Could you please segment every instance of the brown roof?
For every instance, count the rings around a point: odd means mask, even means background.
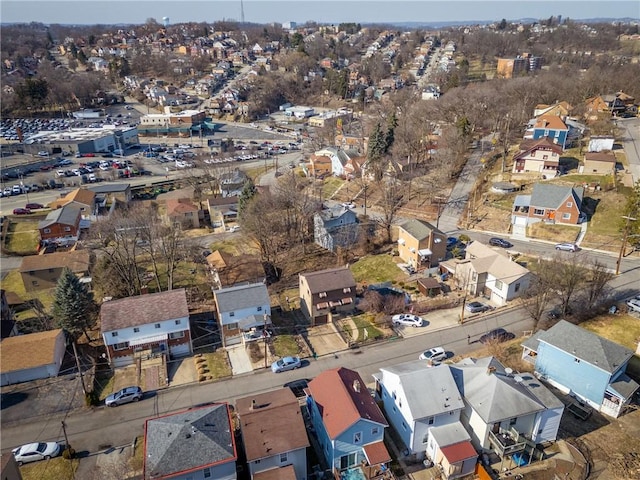
[[[25,303],[25,299],[24,301],[17,293],[10,291],[5,291],[6,301],[7,301],[7,305],[12,306],[21,305]]]
[[[356,283],[352,273],[348,267],[342,267],[313,272],[303,273],[299,274],[306,279],[312,294],[350,287],[355,287]]]
[[[108,301],[102,304],[100,313],[102,333],[124,328],[149,324],[161,321],[189,317],[185,288],[151,294],[148,294]]]
[[[191,212],[195,212],[200,209],[192,203],[190,199],[179,198],[181,199],[166,199],[167,216],[186,213]]]
[[[77,250],[66,252],[56,252],[48,254],[38,255],[32,255],[23,257],[19,271],[20,272],[40,271],[42,270],[67,267],[74,273],[79,273],[88,272],[90,264],[90,252],[85,250]]]
[[[297,480],[295,473],[295,469],[293,465],[288,465],[283,467],[271,469],[253,474],[253,480]]]
[[[330,438],[335,439],[346,430],[361,419],[367,420],[378,423],[384,426],[388,425],[382,413],[367,389],[366,385],[358,373],[352,370],[341,367],[336,369],[326,370],[313,379],[308,385],[308,389],[319,409],[323,418],[323,422]]]
[[[207,200],[209,207],[222,206],[227,206],[234,205],[238,203],[238,196],[234,196],[222,197],[211,197],[207,198]]]
[[[383,441],[380,441],[375,443],[363,446],[367,458],[370,465],[375,465],[390,462],[391,458],[389,453]]]
[[[517,159],[527,155],[533,151],[540,148],[549,149],[559,154],[563,153],[560,145],[554,143],[549,137],[542,137],[538,139],[526,139],[521,142],[519,148],[519,153],[515,155]]]
[[[248,461],[254,461],[287,452],[308,447],[309,443],[298,400],[289,388],[280,388],[282,389],[237,399],[236,408],[241,420],[241,427]],[[251,406],[255,400],[255,408]]]
[[[433,277],[426,277],[424,278],[418,279],[417,282],[418,283],[428,290],[431,289],[437,289],[441,288],[441,286],[437,279]]]
[[[543,115],[538,118],[534,128],[545,128],[557,130],[566,130],[568,129],[565,123],[558,117],[554,115]]]
[[[585,154],[585,161],[595,161],[615,163],[616,161],[616,157],[614,153],[596,152],[589,152]]]
[[[216,250],[206,257],[206,260],[209,266],[218,270],[221,270],[227,267],[229,263],[229,255],[224,253],[219,250]]]
[[[261,283],[266,277],[263,265],[258,255],[240,255],[238,256],[224,257],[226,264],[224,268],[218,270],[218,274],[220,282],[224,287],[246,282],[255,283]]]
[[[59,335],[64,335],[62,329],[58,329],[48,331],[23,335],[14,336],[3,339],[0,345],[0,372],[5,373],[48,365],[55,362],[55,350],[56,340]]]
[[[52,208],[59,208],[71,202],[75,202],[92,207],[93,205],[95,197],[95,192],[83,188],[79,188],[70,192],[62,198],[50,202],[49,207]]]

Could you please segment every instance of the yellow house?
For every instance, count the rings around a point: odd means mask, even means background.
[[[403,223],[398,226],[398,252],[401,259],[408,264],[416,269],[436,266],[446,258],[446,235],[428,222],[416,219],[411,219]]]

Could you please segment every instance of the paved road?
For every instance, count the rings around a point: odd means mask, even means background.
[[[622,134],[623,147],[629,164],[629,169],[633,176],[634,183],[640,180],[640,118],[627,118],[625,119],[618,119],[616,123]]]

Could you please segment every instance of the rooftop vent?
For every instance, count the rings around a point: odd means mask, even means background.
[[[358,380],[354,380],[353,383],[353,388],[355,392],[360,393],[361,389],[361,386],[359,381]]]
[[[507,376],[511,376],[513,372],[513,369],[509,367],[505,368],[505,373]]]

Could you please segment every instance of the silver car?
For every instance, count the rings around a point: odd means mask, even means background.
[[[136,402],[143,398],[143,393],[140,387],[136,386],[130,386],[132,387],[127,387],[106,397],[105,401],[105,405],[110,407],[114,407],[120,405],[132,402]]]
[[[12,450],[12,452],[18,465],[55,457],[60,453],[60,445],[55,442],[39,442],[27,444]]]
[[[555,249],[559,251],[562,251],[575,252],[579,250],[579,248],[576,244],[572,243],[560,243],[555,245]]]

